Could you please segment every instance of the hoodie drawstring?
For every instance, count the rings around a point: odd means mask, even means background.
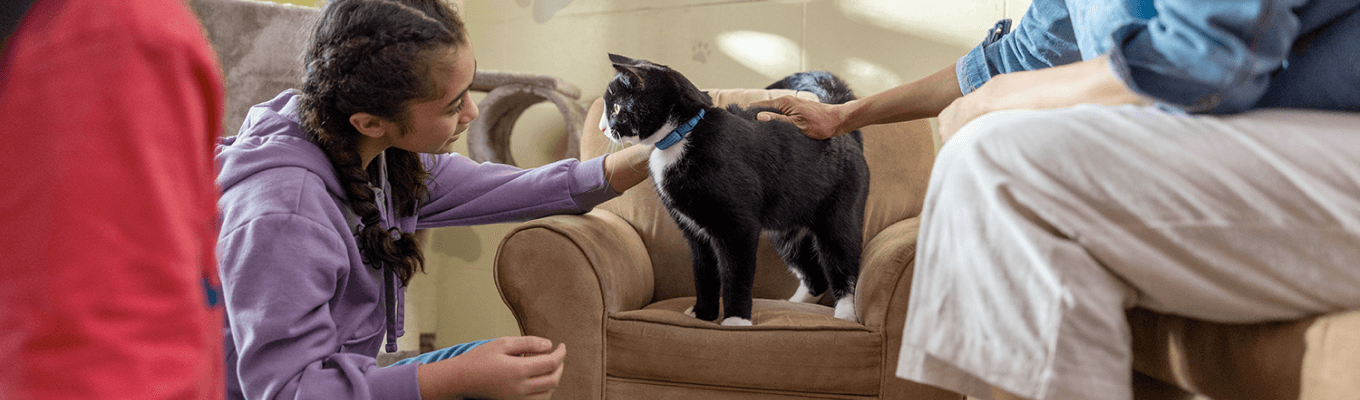
[[[385,309],[385,350],[389,353],[394,353],[398,351],[397,342],[397,336],[401,333],[397,323],[397,306],[395,274],[387,267],[383,265],[383,285]],[[376,190],[382,199],[381,207],[382,218],[390,224],[396,224],[396,218],[394,217],[387,174],[387,165],[384,151],[378,155],[380,188]],[[399,238],[399,232],[392,232],[394,239]],[[394,228],[389,225],[388,229]]]
[[[387,353],[394,353],[398,351],[396,339],[397,332],[396,325],[396,307],[395,274],[389,269],[384,268],[384,292],[386,320],[385,328],[386,346]]]

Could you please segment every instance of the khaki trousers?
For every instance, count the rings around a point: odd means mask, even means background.
[[[1061,110],[993,112],[968,124],[940,150],[926,196],[913,284],[897,375],[986,399],[992,386],[1033,399],[1131,399],[1131,354],[1126,309],[1135,306],[1212,321],[1253,322],[1295,318],[1360,307],[1360,114],[1291,110],[1265,110],[1230,116],[1189,116],[1146,107],[1080,106]]]

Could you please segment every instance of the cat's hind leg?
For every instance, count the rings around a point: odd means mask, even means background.
[[[859,225],[851,215],[842,215],[842,218],[832,218],[821,226],[813,228],[820,260],[832,295],[836,301],[834,314],[836,318],[852,321],[858,320],[854,304],[854,294],[860,270],[862,234]]]
[[[800,281],[800,285],[789,301],[793,302],[816,303],[827,289],[828,284],[815,248],[815,238],[804,228],[765,232],[787,267]]]

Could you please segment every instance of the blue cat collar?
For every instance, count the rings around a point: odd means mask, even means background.
[[[705,110],[701,109],[697,115],[684,124],[674,129],[664,138],[655,145],[656,150],[664,150],[679,142],[681,140],[690,132],[705,115]]]

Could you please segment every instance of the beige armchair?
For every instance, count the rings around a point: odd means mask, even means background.
[[[689,254],[682,236],[657,199],[650,180],[585,215],[550,217],[521,224],[504,238],[496,258],[497,285],[524,333],[568,343],[567,368],[556,397],[564,399],[734,399],[827,398],[958,399],[962,396],[893,377],[911,282],[919,210],[934,154],[929,126],[921,121],[865,128],[866,155],[872,171],[870,198],[866,211],[864,263],[857,294],[858,324],[834,319],[829,306],[784,302],[798,285],[767,243],[760,250],[752,328],[724,327],[681,314],[694,300]],[[1141,399],[1289,399],[1324,400],[1360,399],[1360,310],[1292,321],[1255,324],[1220,324],[1135,309],[1127,313],[1133,332],[1135,397]],[[579,144],[582,158],[603,154],[609,145],[597,128],[602,104],[598,99],[587,114]],[[744,103],[787,93],[761,90],[725,90],[714,92],[715,104]]]
[[[861,324],[833,318],[829,302],[821,305],[787,302],[798,284],[768,243],[762,243],[759,254],[752,327],[724,327],[682,314],[695,300],[689,250],[677,227],[659,202],[650,180],[585,215],[548,217],[522,224],[505,237],[495,258],[497,285],[525,334],[542,336],[568,344],[567,364],[556,399],[763,399],[784,398],[861,399],[962,399],[959,395],[893,377],[910,286],[918,217],[934,154],[931,128],[924,120],[864,128],[865,152],[872,174],[866,213],[864,263],[855,296]],[[603,102],[597,100],[587,114],[580,142],[581,157],[586,158],[605,153],[610,146],[597,127]],[[722,90],[712,92],[715,104],[744,103],[795,92],[756,90]]]

